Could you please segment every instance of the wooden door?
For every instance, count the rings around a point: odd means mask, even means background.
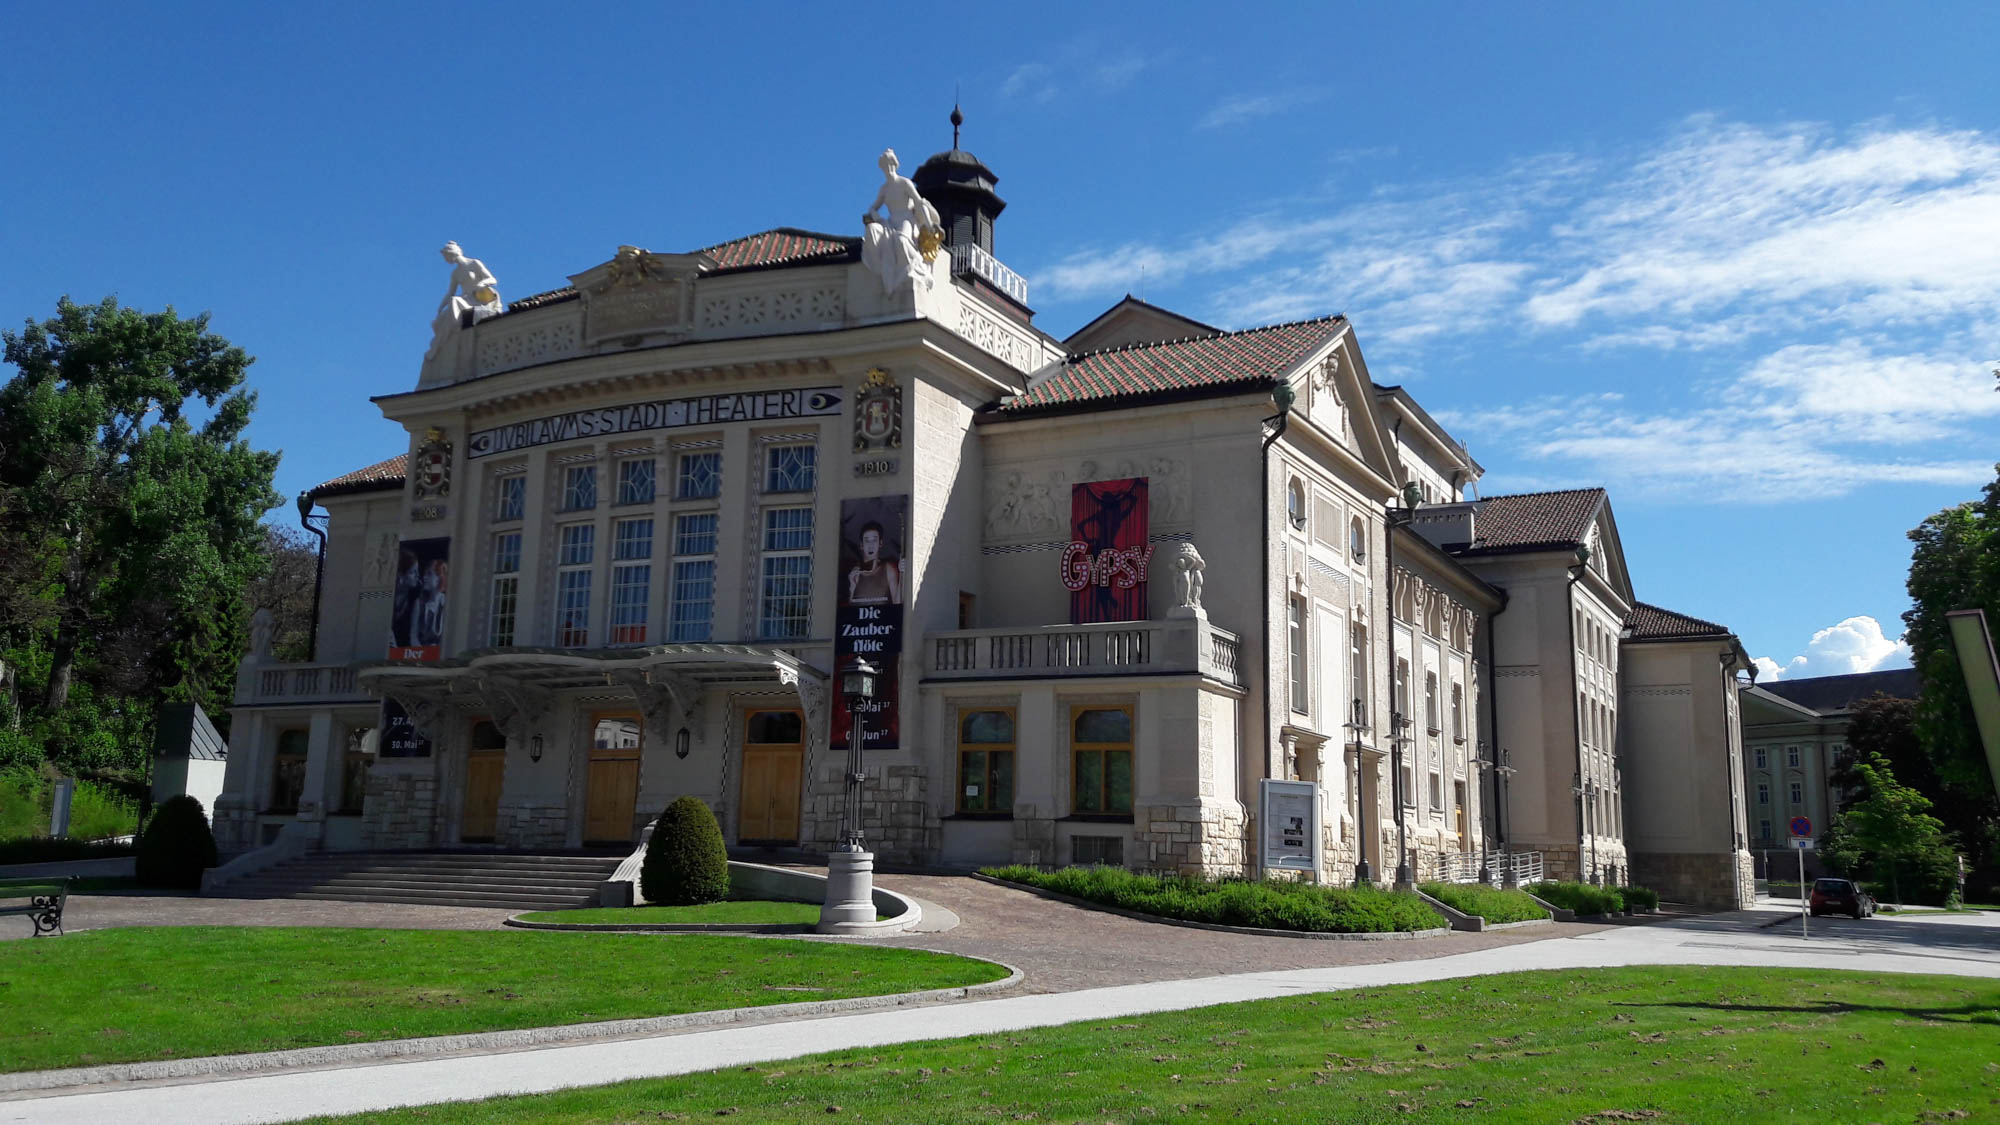
[[[461,843],[490,843],[495,839],[498,810],[505,772],[505,752],[480,751],[467,754],[464,799],[461,815]]]
[[[638,717],[628,715],[601,715],[596,717],[586,779],[586,815],[583,836],[585,844],[625,844],[633,841],[640,766],[641,733]]]
[[[1464,782],[1454,782],[1454,788],[1456,831],[1458,839],[1458,850],[1462,855],[1470,851],[1466,834],[1467,829],[1466,816],[1466,787]]]
[[[803,757],[802,715],[796,711],[751,711],[745,713],[745,739],[737,837],[740,842],[773,843],[796,843],[798,839]]]

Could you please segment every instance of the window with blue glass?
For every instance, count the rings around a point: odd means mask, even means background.
[[[766,450],[765,492],[809,492],[814,488],[816,467],[816,447],[812,445],[772,445]]]
[[[720,495],[721,456],[718,451],[681,453],[678,462],[675,495],[676,499],[714,499]]]

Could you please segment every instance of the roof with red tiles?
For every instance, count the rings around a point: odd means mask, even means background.
[[[320,497],[394,488],[400,489],[406,481],[408,454],[399,454],[382,461],[347,473],[320,484],[309,491],[309,495],[316,499]]]
[[[1473,555],[1562,549],[1582,545],[1592,523],[1607,500],[1604,488],[1592,488],[1486,497],[1478,505],[1475,520],[1476,542],[1452,549],[1454,554]]]
[[[1116,404],[1117,400],[1195,394],[1224,389],[1246,389],[1273,384],[1344,329],[1345,319],[1337,315],[1234,332],[1222,332],[1159,343],[1137,344],[1071,355],[1058,368],[1002,407],[1003,414],[1056,410],[1082,405]]]
[[[857,254],[861,239],[786,227],[781,227],[716,244],[699,251],[717,262],[716,272],[801,264],[821,260],[830,261]],[[507,302],[507,313],[520,312],[577,299],[578,293],[571,285]]]
[[[1634,603],[1632,611],[1625,624],[1630,631],[1629,639],[1640,640],[1676,639],[1698,637],[1725,637],[1731,635],[1731,630],[1724,626],[1642,602]]]

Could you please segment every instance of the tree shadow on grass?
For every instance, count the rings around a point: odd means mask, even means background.
[[[1990,1026],[2000,1037],[2000,988],[1987,992],[1982,999],[1951,1007],[1932,1007],[1864,1004],[1845,1001],[1816,1000],[1787,1004],[1757,1004],[1720,1001],[1670,1001],[1650,1002],[1614,1001],[1609,1006],[1619,1008],[1677,1009],[1703,1009],[1720,1012],[1802,1016],[1868,1014],[1896,1015],[1918,1020]]]

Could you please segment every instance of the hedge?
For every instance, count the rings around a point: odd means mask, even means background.
[[[1445,923],[1439,914],[1415,895],[1369,888],[1333,888],[1290,880],[1211,879],[1197,876],[1139,874],[1121,868],[1073,867],[1048,871],[1017,865],[981,869],[991,877],[1159,917],[1223,925],[1327,933],[1417,932],[1438,929]]]
[[[1616,889],[1575,882],[1550,882],[1546,881],[1523,888],[1530,893],[1555,906],[1570,910],[1579,915],[1594,915],[1619,913],[1625,909],[1624,900]]]
[[[691,795],[678,798],[662,813],[650,838],[641,869],[640,890],[647,902],[662,905],[698,905],[720,901],[728,897],[730,883],[727,857],[722,835],[712,810],[705,802]]]
[[[1548,913],[1528,895],[1518,890],[1501,889],[1482,884],[1428,883],[1419,888],[1426,894],[1463,913],[1483,918],[1489,923],[1496,924],[1549,918]]]
[[[138,882],[143,886],[192,890],[200,889],[203,871],[218,864],[217,848],[201,802],[192,796],[177,795],[162,803],[153,814],[137,843],[135,867]]]
[[[1659,895],[1652,889],[1640,886],[1626,886],[1618,889],[1628,909],[1653,911],[1659,909]]]

